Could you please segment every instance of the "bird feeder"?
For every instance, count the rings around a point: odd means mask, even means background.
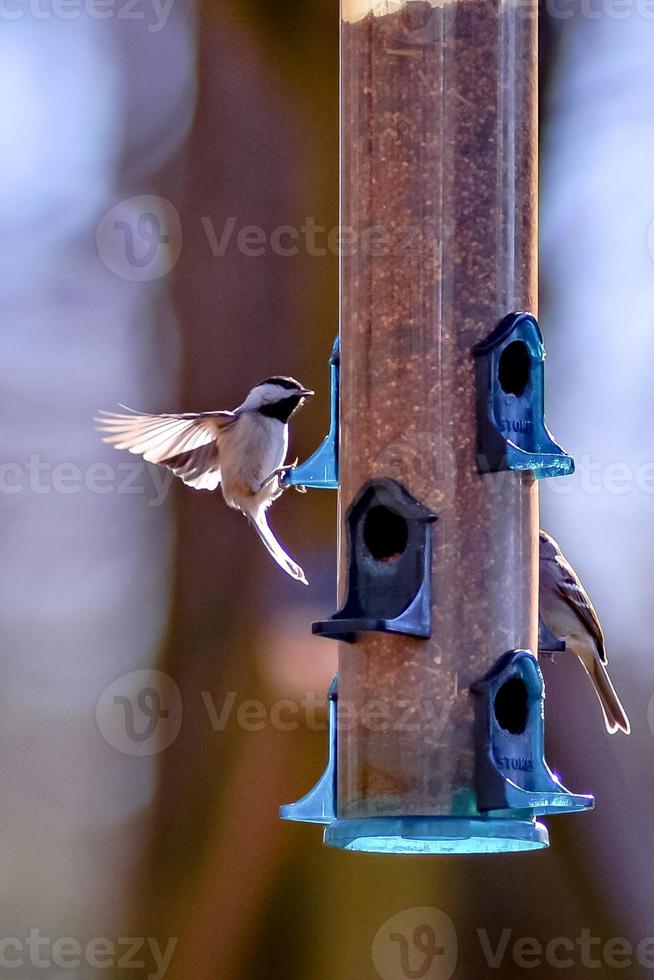
[[[314,632],[339,643],[339,670],[330,693],[330,753],[326,773],[306,798],[281,810],[286,819],[324,823],[326,844],[356,851],[438,853],[503,852],[543,848],[549,837],[540,815],[588,809],[593,798],[568,792],[543,757],[543,681],[538,665],[538,479],[572,472],[573,463],[548,432],[543,418],[543,343],[535,316],[537,301],[537,6],[480,0],[341,0],[341,222],[349,237],[341,268],[340,381],[338,457],[339,511],[339,604],[332,616],[314,625]],[[541,628],[542,641],[555,650],[560,641]]]

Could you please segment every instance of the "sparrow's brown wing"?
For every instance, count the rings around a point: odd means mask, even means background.
[[[574,570],[561,553],[559,552],[555,560],[559,568],[560,574],[556,576],[556,587],[562,597],[573,610],[595,641],[600,659],[603,664],[607,663],[604,638],[600,622],[596,612],[587,594]]]
[[[165,465],[186,483],[197,489],[216,489],[220,483],[219,444],[221,433],[236,420],[236,414],[229,412],[187,413],[155,415],[137,413],[127,408],[126,413],[102,412],[100,418],[95,419],[104,441],[118,449],[125,449],[132,453],[142,455],[147,461]]]

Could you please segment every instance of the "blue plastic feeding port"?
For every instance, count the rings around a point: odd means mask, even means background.
[[[329,736],[328,759],[326,769],[314,788],[296,803],[284,805],[280,809],[280,817],[285,820],[301,822],[328,824],[336,819],[336,780],[338,673],[334,678],[328,693],[329,713]]]
[[[513,313],[506,316],[490,336],[473,349],[477,370],[478,468],[483,473],[510,470],[530,470],[539,478],[569,475],[574,472],[574,461],[554,440],[544,421],[544,367],[545,351],[542,335],[535,317],[528,313]]]
[[[348,540],[348,583],[345,604],[328,620],[312,624],[313,634],[354,643],[357,632],[373,631],[399,633],[422,638],[429,637],[431,632],[431,524],[437,517],[414,498],[396,481],[385,477],[366,481],[346,513]]]
[[[492,670],[472,687],[475,698],[476,759],[476,788],[478,809],[498,816],[523,811],[538,814],[573,812],[593,808],[593,796],[571,794],[546,764],[544,757],[544,722],[543,718],[544,682],[536,660],[530,651],[518,650],[506,653]]]
[[[481,815],[472,818],[429,816],[382,817],[364,819],[337,819],[338,682],[336,674],[329,691],[329,749],[327,766],[315,787],[297,802],[280,807],[280,818],[290,821],[325,825],[324,842],[329,846],[359,852],[394,854],[443,854],[504,853],[546,848],[549,843],[547,829],[529,814],[505,816]]]
[[[330,365],[330,425],[328,434],[319,447],[306,461],[289,471],[282,480],[283,486],[298,486],[316,489],[338,489],[339,483],[338,458],[340,357],[339,337],[335,341],[329,361]]]

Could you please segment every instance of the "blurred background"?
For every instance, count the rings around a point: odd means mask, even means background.
[[[0,972],[17,977],[167,976],[173,980],[445,978],[438,964],[388,975],[373,952],[375,936],[398,914],[400,932],[417,908],[438,908],[453,922],[458,940],[457,977],[648,977],[654,969],[653,772],[654,677],[651,528],[654,487],[651,366],[654,343],[654,13],[645,3],[580,0],[542,11],[541,321],[549,350],[548,415],[554,433],[578,461],[576,476],[543,486],[543,525],[560,539],[591,593],[604,623],[614,679],[632,719],[632,738],[606,737],[591,689],[576,661],[546,664],[548,755],[570,789],[597,793],[595,813],[551,821],[552,848],[538,855],[428,859],[355,855],[322,849],[319,828],[280,823],[277,807],[306,793],[322,770],[326,748],[324,698],[335,667],[335,646],[309,636],[309,622],[333,611],[335,590],[335,494],[284,495],[271,521],[312,582],[308,591],[280,575],[240,516],[214,496],[172,486],[163,475],[100,445],[91,417],[119,401],[149,411],[231,408],[257,380],[275,373],[293,374],[319,393],[294,427],[292,456],[307,457],[328,428],[328,358],[338,321],[338,12],[334,0],[222,0],[195,7],[181,0],[5,0],[0,10],[0,303],[0,520],[4,556],[0,576],[0,854]],[[529,963],[515,944],[531,937],[543,947]]]

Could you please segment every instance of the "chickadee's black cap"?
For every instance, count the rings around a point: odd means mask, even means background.
[[[297,381],[291,377],[283,376],[272,376],[259,383],[259,385],[270,384],[274,384],[291,391],[303,390],[303,386]]]

